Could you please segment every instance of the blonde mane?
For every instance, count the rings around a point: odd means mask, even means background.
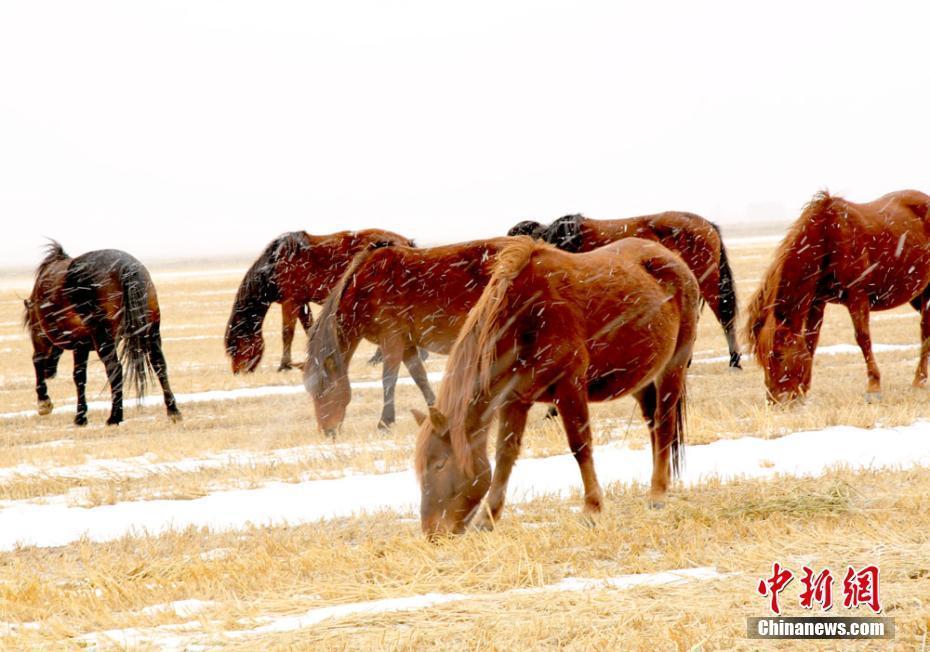
[[[775,255],[759,287],[753,295],[748,306],[748,314],[744,335],[752,353],[760,364],[764,364],[765,360],[772,348],[771,329],[765,328],[770,316],[772,316],[779,298],[786,263],[799,253],[799,248],[811,246],[804,241],[814,219],[828,212],[833,202],[837,199],[824,190],[817,193],[805,206],[800,216],[789,228],[788,232],[776,251]]]
[[[500,251],[489,281],[477,303],[470,311],[452,348],[446,367],[446,372],[437,399],[437,407],[447,418],[455,462],[471,476],[474,472],[473,456],[466,430],[466,418],[469,407],[478,397],[490,391],[498,338],[507,321],[501,319],[508,291],[513,281],[528,264],[535,250],[548,246],[538,243],[528,236],[513,237],[513,242]],[[423,428],[418,439],[415,464],[418,475],[423,475],[431,429]]]

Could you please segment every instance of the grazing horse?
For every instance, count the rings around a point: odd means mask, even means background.
[[[520,222],[509,231],[508,235],[528,235],[548,242],[566,251],[577,252],[589,251],[623,238],[636,237],[658,242],[679,255],[698,279],[702,299],[709,306],[724,330],[730,355],[730,368],[739,369],[741,356],[737,336],[737,301],[733,276],[718,226],[695,214],[684,212],[664,212],[658,214],[614,220],[598,220],[586,218],[581,215],[569,215],[558,219],[548,226],[531,221]]]
[[[356,256],[326,301],[308,339],[308,360],[304,370],[305,385],[314,402],[318,426],[326,435],[335,436],[352,396],[347,369],[359,342],[364,338],[379,345],[384,357],[382,378],[384,401],[379,427],[388,428],[395,420],[394,395],[399,365],[403,362],[429,405],[435,400],[417,349],[448,353],[468,312],[477,301],[490,276],[495,256],[511,239],[498,238],[430,248],[390,247],[372,246]]]
[[[656,243],[632,237],[584,254],[571,255],[525,237],[500,252],[490,281],[465,322],[450,355],[436,406],[427,415],[415,415],[421,423],[414,462],[421,487],[421,524],[425,534],[461,533],[469,524],[479,528],[492,527],[503,506],[508,479],[520,449],[528,412],[534,401],[558,405],[571,450],[579,466],[584,486],[584,507],[587,514],[601,511],[602,493],[594,470],[588,401],[607,401],[631,393],[638,401],[652,440],[653,462],[650,501],[660,506],[683,453],[686,372],[696,335],[700,292],[695,277],[678,256]],[[499,423],[493,478],[487,454],[488,431],[496,411]],[[485,509],[478,508],[486,493]]]
[[[768,400],[776,404],[804,397],[810,388],[813,356],[818,342],[826,302],[845,305],[854,325],[856,340],[868,365],[867,400],[880,398],[880,374],[872,353],[868,314],[873,310],[886,310],[910,302],[921,314],[921,350],[913,386],[922,387],[927,383],[930,336],[930,197],[913,189],[890,193],[870,203],[859,204],[822,192],[816,194],[790,228],[750,304],[745,336],[765,374]]]
[[[235,374],[252,372],[257,368],[263,353],[262,323],[271,304],[277,302],[281,303],[283,348],[279,371],[292,368],[291,349],[297,320],[307,332],[313,322],[308,303],[322,303],[330,292],[355,254],[371,243],[384,242],[413,246],[413,241],[388,231],[371,229],[358,231],[346,231],[318,236],[301,231],[282,234],[270,243],[246,273],[238,289],[225,334],[225,346]]]
[[[107,425],[119,424],[123,419],[123,390],[124,378],[135,387],[138,397],[144,395],[150,372],[154,371],[162,387],[168,416],[178,422],[181,417],[168,381],[167,367],[161,346],[160,327],[160,312],[155,289],[147,269],[136,259],[125,252],[114,250],[93,251],[75,258],[69,257],[57,242],[52,242],[37,271],[35,284],[29,299],[25,301],[24,324],[31,334],[39,415],[49,414],[54,407],[47,393],[46,380],[55,376],[59,359],[64,349],[73,350],[74,362],[73,378],[77,389],[77,405],[74,423],[80,427],[87,424],[86,371],[89,352],[94,349],[104,364],[111,390],[112,405]]]

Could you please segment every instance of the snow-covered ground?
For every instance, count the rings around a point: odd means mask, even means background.
[[[277,385],[250,387],[231,390],[216,390],[175,395],[179,404],[231,400],[279,395],[299,394],[305,391],[303,385]],[[816,355],[845,355],[862,354],[857,345],[843,343],[818,347]],[[919,350],[920,344],[892,344],[874,343],[872,349],[877,353]],[[697,357],[693,360],[693,365],[725,363],[729,361],[729,355]],[[365,381],[353,381],[351,385],[353,389],[376,389],[382,386],[381,380],[367,380]],[[36,416],[36,411],[33,409],[13,412],[0,413],[0,419],[6,419]],[[146,406],[162,405],[162,396],[153,394],[143,398],[142,404]],[[110,400],[89,402],[88,408],[93,411],[110,409]],[[429,372],[428,377],[432,383],[442,380],[443,372]],[[405,385],[414,384],[411,378],[403,376],[398,379],[398,384]],[[74,401],[68,401],[56,406],[57,409],[74,407]],[[203,336],[193,336],[192,339],[198,339]],[[128,405],[136,404],[131,401]]]
[[[300,394],[306,391],[303,384],[296,385],[277,385],[250,387],[231,390],[213,390],[201,392],[175,394],[176,401],[181,404],[221,401],[270,396]],[[382,380],[353,381],[351,385],[353,389],[361,389],[382,388]],[[6,419],[37,416],[35,409],[14,412],[0,413],[0,419]],[[163,404],[163,397],[159,394],[151,394],[143,398],[141,402],[143,406],[159,406]],[[88,406],[89,411],[109,410],[111,406],[111,401],[89,401]],[[431,382],[436,382],[442,379],[442,372],[431,372],[427,375]],[[63,408],[73,409],[75,404],[73,400],[55,406],[57,411]],[[413,385],[413,380],[408,377],[402,377],[396,382],[401,385]],[[127,401],[127,408],[135,405],[136,401]]]
[[[297,524],[388,510],[403,514],[414,513],[419,500],[419,490],[413,470],[392,473],[355,475],[335,479],[288,483],[272,483],[256,489],[218,491],[194,500],[156,500],[127,502],[88,508],[14,501],[0,511],[0,549],[8,550],[20,545],[53,546],[68,544],[84,536],[93,541],[111,540],[127,534],[156,534],[193,525],[228,530],[254,525]],[[930,423],[923,421],[904,427],[867,429],[839,426],[818,431],[798,432],[777,439],[741,438],[687,447],[683,482],[687,487],[714,477],[726,482],[737,478],[766,478],[781,474],[800,476],[819,475],[832,466],[843,465],[853,468],[905,468],[915,465],[930,465]],[[510,503],[526,501],[544,495],[565,496],[581,488],[578,466],[570,454],[518,461],[508,491]],[[596,448],[594,457],[601,483],[648,483],[651,472],[651,451],[632,450],[619,443]]]
[[[191,473],[208,469],[230,466],[250,467],[268,464],[284,464],[317,459],[332,459],[341,454],[348,454],[358,449],[357,445],[345,443],[327,443],[268,450],[259,452],[236,449],[231,449],[194,458],[188,458],[176,461],[155,461],[155,455],[148,455],[125,458],[91,459],[82,464],[67,466],[40,466],[25,463],[7,467],[0,467],[0,484],[31,477],[73,479],[138,478],[174,472]],[[376,452],[399,448],[393,441],[365,443],[366,451]]]
[[[557,583],[534,588],[514,589],[502,592],[478,594],[448,593],[432,593],[343,604],[315,608],[298,615],[278,616],[260,616],[251,620],[262,623],[256,627],[232,630],[219,629],[217,633],[201,634],[190,631],[202,628],[201,623],[193,622],[148,628],[130,628],[88,633],[75,640],[87,645],[116,645],[129,648],[148,646],[164,650],[188,649],[199,641],[248,638],[265,634],[296,631],[307,628],[329,619],[361,614],[373,614],[414,611],[440,605],[464,601],[500,600],[523,595],[566,592],[583,592],[599,590],[627,590],[643,586],[673,586],[695,581],[708,581],[728,577],[710,566],[672,570],[655,573],[633,574],[599,579],[567,578]],[[147,607],[143,613],[157,613],[169,611],[188,617],[211,607],[213,603],[190,600]],[[221,628],[223,623],[213,623],[214,628]]]

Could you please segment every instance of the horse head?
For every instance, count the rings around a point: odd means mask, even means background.
[[[247,318],[238,318],[234,315],[227,326],[226,337],[226,353],[230,357],[233,374],[237,374],[254,372],[262,359],[264,348],[264,342],[262,336],[260,318],[252,315]]]
[[[778,322],[774,314],[770,314],[759,336],[759,346],[763,354],[761,358],[768,400],[772,404],[785,404],[804,398],[809,390],[811,381],[813,357],[803,333],[788,324]]]
[[[490,466],[486,455],[475,455],[473,469],[468,469],[460,464],[453,446],[449,423],[445,415],[432,405],[427,416],[413,409],[414,417],[420,426],[417,448],[417,469],[421,487],[421,528],[430,540],[440,536],[463,533],[479,506],[490,485]]]

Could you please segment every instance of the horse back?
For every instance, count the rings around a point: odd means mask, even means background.
[[[360,326],[368,339],[375,339],[385,330],[403,330],[422,347],[441,352],[447,351],[454,341],[467,314],[480,297],[491,275],[497,253],[512,241],[508,238],[495,238],[429,248],[391,247],[376,250],[370,254],[361,268],[355,272],[354,282],[347,286],[341,301],[342,311],[356,313],[352,318],[364,321]]]
[[[584,354],[592,400],[605,400],[633,391],[674,365],[687,365],[696,332],[699,295],[697,280],[680,258],[659,243],[629,237],[588,253],[570,254],[547,247],[535,253],[526,282],[514,285],[520,289],[510,305],[530,305],[517,331],[536,332],[534,347],[541,351],[551,350],[572,359]]]
[[[657,242],[679,255],[698,278],[706,279],[713,285],[716,278],[709,274],[719,263],[722,247],[722,243],[719,233],[713,224],[701,216],[691,213],[676,211],[669,211],[661,213],[614,220],[601,220],[585,219],[580,223],[585,252],[618,240],[633,237]]]
[[[80,317],[86,332],[90,333],[101,328],[115,337],[119,334],[127,301],[126,293],[132,291],[145,299],[144,308],[147,312],[146,321],[158,322],[160,317],[155,289],[149,272],[141,262],[129,254],[119,250],[108,249],[89,252],[73,259],[69,265],[64,280],[64,293],[73,311]]]

